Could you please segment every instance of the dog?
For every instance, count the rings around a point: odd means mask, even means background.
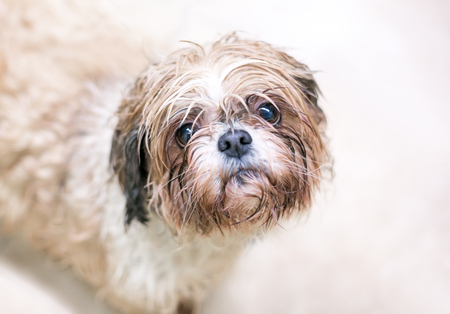
[[[111,303],[126,313],[197,313],[208,289],[216,283],[251,239],[309,208],[330,159],[325,137],[326,117],[317,102],[319,90],[310,70],[283,51],[263,42],[243,39],[232,33],[205,47],[192,43],[161,61],[152,63],[131,84],[130,79],[142,64],[143,58],[113,21],[102,17],[104,28],[92,27],[83,17],[86,12],[100,12],[95,4],[62,2],[57,8],[48,0],[35,5],[25,0],[4,2],[0,8],[4,32],[0,53],[0,230],[25,235],[35,246],[46,251],[90,283]]]

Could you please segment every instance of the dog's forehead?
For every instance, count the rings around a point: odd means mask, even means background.
[[[254,99],[283,99],[283,95],[289,88],[282,88],[289,85],[286,79],[277,73],[271,72],[273,68],[265,61],[253,59],[243,59],[225,64],[197,65],[186,71],[187,75],[180,73],[180,77],[186,75],[185,88],[180,88],[185,92],[175,97],[169,96],[174,102],[173,108],[170,119],[181,125],[187,120],[194,120],[202,124],[213,122],[222,122],[240,118],[248,112],[252,112],[255,109],[252,104]]]
[[[240,95],[236,93],[242,92],[245,82],[249,78],[244,78],[244,80],[240,80],[240,76],[255,74],[254,68],[253,66],[259,65],[262,67],[268,64],[264,61],[255,59],[244,59],[242,60],[235,60],[227,64],[210,64],[206,69],[204,77],[207,88],[207,96],[210,100],[214,101],[217,105],[231,95],[238,97]]]
[[[298,72],[294,65],[295,61],[284,54],[271,47],[261,47],[251,44],[215,46],[209,52],[199,48],[180,50],[163,62],[149,69],[140,94],[144,96],[142,102],[146,119],[144,124],[156,132],[161,126],[173,123],[182,125],[187,119],[194,120],[199,117],[199,122],[218,121],[227,120],[236,113],[240,114],[242,110],[250,112],[248,100],[255,95],[268,99],[272,97],[283,100],[287,103],[295,103],[295,99],[299,99],[295,78]]]

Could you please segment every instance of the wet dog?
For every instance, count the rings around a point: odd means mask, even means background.
[[[2,230],[22,231],[38,246],[68,265],[93,285],[111,302],[126,312],[167,313],[196,313],[208,287],[215,283],[251,238],[309,207],[314,192],[319,186],[322,171],[328,160],[328,151],[324,140],[325,116],[317,104],[318,90],[311,71],[286,53],[266,43],[241,39],[233,34],[204,47],[191,43],[189,47],[177,51],[164,60],[150,65],[130,86],[129,79],[131,71],[122,58],[133,54],[133,49],[121,48],[112,55],[104,55],[114,44],[115,38],[106,38],[101,32],[87,33],[86,42],[71,53],[69,48],[73,40],[66,33],[53,33],[36,25],[9,18],[11,32],[26,34],[22,39],[6,38],[0,56],[3,73],[0,78],[0,218]],[[120,67],[121,59],[127,66]]]

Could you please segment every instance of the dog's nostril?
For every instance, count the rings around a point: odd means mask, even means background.
[[[252,138],[250,136],[248,137],[242,136],[240,139],[240,143],[244,145],[250,144],[252,142]]]
[[[231,143],[229,141],[223,140],[223,138],[221,137],[218,142],[218,145],[219,151],[223,152],[224,151],[230,148],[231,147]]]
[[[229,130],[219,138],[218,144],[218,148],[220,152],[222,152],[229,157],[235,158],[239,158],[246,154],[249,150],[249,145],[253,141],[249,133],[243,130]]]

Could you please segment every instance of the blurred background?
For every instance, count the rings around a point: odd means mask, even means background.
[[[316,78],[323,93],[321,105],[328,117],[330,145],[335,162],[333,181],[326,183],[309,215],[259,240],[247,250],[226,279],[210,296],[203,309],[203,314],[394,313],[450,313],[450,2],[446,0],[311,1],[263,0],[183,0],[123,1],[113,0],[110,7],[120,13],[124,24],[137,34],[137,38],[148,55],[158,57],[180,46],[179,40],[188,40],[204,44],[232,31],[242,31],[247,37],[266,41],[282,48],[317,72]],[[0,242],[0,313],[116,313],[101,303],[90,288],[40,254],[32,251],[18,239],[2,238]]]

